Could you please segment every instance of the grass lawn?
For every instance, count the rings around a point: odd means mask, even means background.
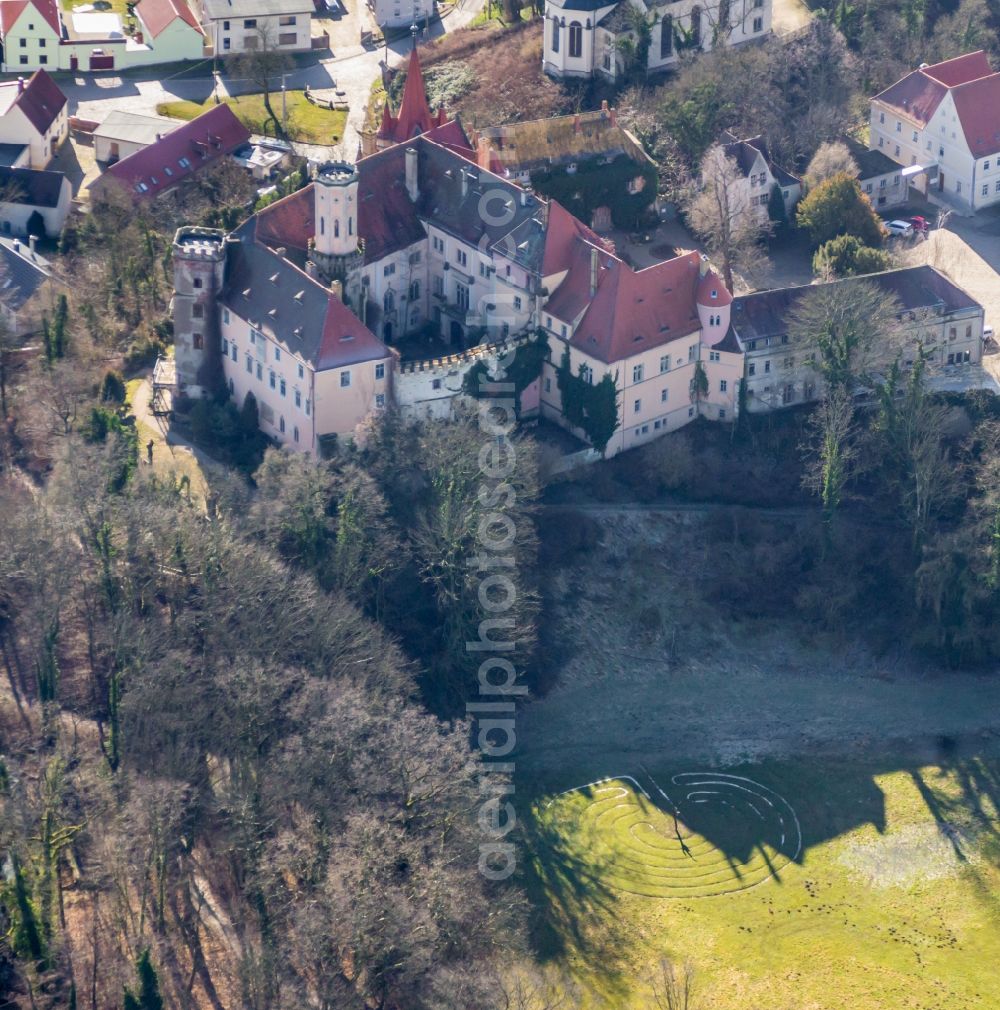
[[[1000,759],[979,754],[933,767],[903,759],[874,762],[816,759],[769,763],[691,775],[691,767],[614,769],[622,777],[535,802],[527,883],[536,909],[535,946],[543,956],[568,966],[585,991],[580,1007],[654,1008],[648,978],[661,957],[692,961],[697,975],[695,1007],[735,1010],[988,1010],[1000,991]]]
[[[303,91],[287,91],[287,128],[291,139],[306,143],[330,145],[339,142],[343,135],[348,112],[342,110],[336,111],[316,106],[307,101]],[[261,93],[223,99],[249,129],[255,133],[273,134],[273,124],[269,121]],[[161,115],[188,120],[192,119],[213,106],[214,100],[210,98],[202,102],[180,100],[157,105],[157,112]],[[281,93],[277,92],[271,95],[272,108],[280,118],[281,112]]]

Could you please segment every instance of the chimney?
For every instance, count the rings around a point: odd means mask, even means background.
[[[591,252],[590,279],[590,297],[593,298],[597,290],[597,286],[599,262],[599,253],[597,249],[592,247]]]
[[[522,188],[520,192],[520,203],[522,207],[527,207],[529,200],[530,193],[528,189]]]
[[[490,139],[480,134],[477,141],[477,163],[481,169],[490,170],[491,153]]]
[[[23,76],[18,76],[17,83],[18,93],[21,94],[24,92],[25,86],[25,82]]]
[[[608,102],[605,98],[601,103],[601,111],[607,114],[608,110]]]
[[[12,247],[15,252],[20,252],[21,245],[19,239],[15,238],[12,243]]]
[[[468,176],[466,168],[463,166],[460,173],[461,181],[461,192],[463,200],[468,194]]]
[[[708,260],[706,256],[701,256],[699,262],[699,277],[703,278],[707,275],[709,268]]]
[[[413,147],[408,147],[405,152],[405,183],[407,192],[411,202],[416,202],[419,196],[418,173],[418,151]]]
[[[37,236],[33,235],[29,235],[29,247],[32,258],[34,258],[36,249]]]

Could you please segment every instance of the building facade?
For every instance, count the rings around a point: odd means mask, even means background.
[[[1000,202],[1000,73],[994,73],[984,52],[979,51],[931,66],[922,66],[871,99],[869,145],[902,167],[902,178],[928,196],[933,196],[958,209],[969,213]]]
[[[796,205],[802,194],[802,182],[772,161],[766,144],[762,137],[739,140],[729,133],[724,133],[721,141],[724,152],[736,164],[739,175],[739,193],[732,202],[734,206],[747,208],[760,225],[768,223],[771,195],[776,185],[780,191],[786,215],[790,219]]]
[[[315,8],[311,0],[200,0],[203,25],[216,55],[222,56],[233,55],[264,48],[285,52],[307,51],[311,49],[311,17]]]
[[[981,363],[984,321],[984,308],[933,267],[921,266],[829,282],[842,287],[871,282],[897,302],[906,340],[902,348],[891,348],[876,366],[887,370],[896,354],[900,352],[904,369],[914,364],[918,342],[925,348],[929,376],[945,374],[961,366]],[[800,296],[817,289],[812,285],[756,292],[735,298],[732,313],[732,333],[745,356],[746,410],[762,412],[819,399],[823,391],[814,348],[797,346],[788,330],[788,318]]]
[[[393,28],[408,27],[413,24],[420,26],[427,23],[436,13],[436,0],[366,0],[376,25],[382,28]]]
[[[27,148],[27,156],[14,159],[13,163],[39,170],[46,168],[68,136],[68,104],[65,96],[53,79],[45,70],[34,72],[27,81],[21,76],[17,80],[0,84],[0,144]]]
[[[62,10],[56,0],[0,0],[0,45],[3,54],[0,69],[9,73],[24,73],[40,69],[51,71],[93,71],[97,72],[201,58],[205,55],[205,38],[198,18],[185,0],[141,0],[134,8],[134,23],[111,11],[97,11],[85,4],[74,10]]]
[[[673,0],[657,3],[653,0],[620,0],[611,4],[604,0],[546,0],[543,48],[543,70],[554,78],[602,76],[612,81],[622,80],[631,70],[629,63],[637,38],[637,18],[648,24],[649,44],[644,72],[651,73],[671,68],[685,51],[707,51],[720,45],[736,45],[765,37],[771,30],[772,0]]]

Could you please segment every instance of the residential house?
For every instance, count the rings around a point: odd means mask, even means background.
[[[251,135],[227,105],[222,104],[214,107],[163,135],[156,142],[137,151],[111,165],[90,187],[91,194],[109,193],[117,189],[132,198],[155,198],[173,189],[207,166],[218,162],[246,144]]]
[[[184,0],[141,0],[134,9],[134,22],[123,23],[121,15],[112,10],[98,10],[83,4],[72,10],[63,11],[56,0],[0,0],[0,45],[3,54],[0,68],[5,72],[28,72],[39,69],[76,71],[80,70],[103,71],[202,58],[205,53],[205,38],[197,17]]]
[[[183,121],[165,117],[144,115],[117,109],[111,111],[93,132],[94,156],[98,162],[110,164],[128,157],[156,143],[169,133],[183,125]]]
[[[0,68],[4,73],[24,73],[43,68],[60,69],[59,50],[63,35],[61,18],[57,0],[0,0],[0,47],[3,53]]]
[[[755,413],[818,399],[822,392],[822,382],[816,366],[816,348],[797,346],[788,331],[789,314],[802,296],[817,289],[818,284],[755,292],[735,299],[732,308],[732,335],[745,354],[746,408]],[[918,340],[929,354],[928,369],[931,374],[966,364],[978,364],[982,358],[984,308],[937,270],[927,265],[828,282],[847,287],[871,282],[897,300],[910,342],[903,348],[903,367],[912,365]],[[887,368],[898,350],[891,348],[882,364]]]
[[[27,81],[21,76],[17,80],[0,83],[0,144],[27,147],[27,157],[14,156],[14,164],[25,164],[30,168],[43,169],[48,165],[68,135],[68,104],[65,96],[53,79],[45,70],[38,70]]]
[[[249,391],[257,399],[263,430],[288,447],[315,451],[329,435],[358,437],[366,416],[392,403],[406,414],[445,416],[460,396],[463,371],[494,346],[522,341],[542,327],[550,338],[550,362],[522,399],[559,423],[565,423],[558,392],[558,369],[566,352],[575,375],[583,365],[594,382],[609,374],[619,386],[620,427],[606,450],[613,454],[702,415],[725,421],[735,416],[742,357],[728,334],[731,294],[697,253],[637,272],[612,253],[595,233],[555,201],[548,201],[483,168],[425,134],[364,158],[355,166],[335,162],[321,167],[309,186],[263,209],[231,235],[182,229],[175,244],[176,291],[174,313],[178,392],[192,396],[205,393],[218,360],[228,388],[240,403]],[[393,344],[427,338],[428,329],[456,353],[424,362],[400,362]],[[691,400],[691,381],[699,369],[707,375],[707,395]]]
[[[972,212],[1000,202],[1000,73],[994,73],[984,52],[978,51],[936,64],[918,68],[870,100],[870,147],[883,153],[903,168],[902,178],[925,194],[963,211]]]
[[[64,288],[64,284],[53,275],[49,261],[36,252],[34,235],[26,243],[16,239],[0,238],[0,319],[5,332],[16,337],[26,337],[39,332],[43,315],[52,312],[57,296]]]
[[[135,53],[127,54],[128,65],[176,62],[201,59],[205,54],[206,42],[205,33],[196,14],[185,0],[139,0],[134,9],[138,29],[135,42],[147,46],[148,54]]]
[[[203,24],[217,55],[226,56],[264,48],[286,52],[307,51],[311,49],[311,17],[315,8],[312,0],[200,0]]]
[[[21,168],[0,168],[0,236],[28,236],[32,216],[36,213],[40,216],[46,236],[57,237],[61,232],[71,206],[72,190],[68,179],[62,173]]]
[[[772,0],[615,0],[545,0],[545,24],[543,44],[543,70],[554,78],[602,76],[612,81],[620,81],[630,73],[629,58],[635,51],[637,20],[644,20],[649,27],[650,39],[644,73],[652,73],[674,67],[683,51],[707,51],[719,45],[736,45],[765,37],[771,30]]]
[[[638,212],[656,200],[657,168],[635,136],[618,123],[616,111],[604,100],[601,109],[548,119],[516,122],[500,127],[486,128],[475,133],[476,154],[479,165],[540,193],[560,200],[599,233],[612,228],[613,210]],[[619,221],[619,226],[631,226],[634,222]]]
[[[879,150],[870,150],[850,136],[842,138],[859,169],[857,177],[862,190],[877,209],[887,209],[906,202],[908,198],[908,185],[903,180],[901,167]]]
[[[735,162],[740,176],[742,193],[739,205],[750,207],[760,223],[765,224],[769,218],[769,206],[772,192],[777,186],[781,193],[786,215],[790,219],[795,206],[802,194],[802,185],[800,180],[773,162],[765,142],[761,136],[739,141],[732,133],[724,132],[721,142],[726,155]]]
[[[383,28],[391,28],[408,27],[412,24],[425,24],[435,13],[436,7],[435,0],[367,0],[368,7],[376,24]]]

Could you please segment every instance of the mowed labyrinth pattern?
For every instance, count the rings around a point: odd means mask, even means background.
[[[631,775],[605,779],[561,793],[548,803],[546,813],[562,838],[574,838],[573,848],[580,851],[580,861],[603,885],[641,896],[685,898],[714,896],[745,890],[767,881],[801,853],[802,833],[795,811],[782,796],[749,778],[713,772],[691,772],[675,774],[663,786],[646,773],[649,790]]]

